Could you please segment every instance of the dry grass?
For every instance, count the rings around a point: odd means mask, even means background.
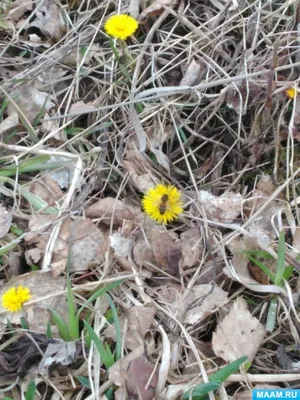
[[[70,183],[55,203],[47,204],[57,208],[57,214],[51,225],[41,260],[35,263],[46,272],[52,265],[61,229],[66,218],[76,221],[86,216],[86,210],[100,199],[112,197],[130,205],[134,218],[121,217],[113,210],[109,222],[103,222],[103,215],[90,217],[95,225],[109,236],[117,232],[135,241],[144,237],[149,244],[148,230],[153,228],[139,210],[141,197],[150,184],[160,182],[170,183],[182,190],[186,210],[178,221],[165,229],[178,237],[190,229],[197,229],[201,253],[194,264],[176,271],[157,262],[146,260],[142,269],[130,252],[123,257],[108,249],[103,259],[88,269],[72,273],[75,300],[80,306],[99,287],[123,278],[122,286],[110,292],[120,316],[134,306],[156,307],[156,316],[144,338],[145,354],[159,372],[156,395],[161,399],[178,399],[191,383],[208,382],[208,377],[225,363],[211,348],[212,335],[228,307],[223,305],[200,322],[190,325],[184,322],[186,310],[183,305],[175,314],[172,302],[158,292],[158,288],[171,287],[191,289],[196,285],[212,283],[227,292],[231,301],[243,295],[253,316],[266,325],[269,302],[273,295],[279,297],[274,330],[266,334],[248,371],[230,376],[221,392],[221,398],[235,398],[240,390],[267,383],[287,387],[299,387],[300,375],[278,354],[279,344],[296,361],[299,347],[300,324],[298,302],[299,241],[295,240],[300,224],[299,201],[300,107],[298,98],[291,100],[286,97],[285,89],[298,86],[300,62],[298,41],[299,1],[295,0],[218,0],[165,2],[157,15],[145,14],[150,2],[143,0],[120,1],[72,0],[58,3],[67,28],[65,33],[54,39],[41,38],[48,45],[34,47],[28,39],[28,23],[35,11],[29,11],[21,21],[13,21],[14,31],[1,23],[8,21],[7,11],[0,11],[0,65],[2,110],[3,121],[11,113],[6,106],[8,99],[19,116],[19,123],[7,130],[1,129],[0,162],[1,168],[34,155],[60,156],[72,163],[74,170]],[[1,382],[0,398],[21,399],[29,381],[36,379],[40,399],[104,399],[108,389],[115,388],[112,378],[106,375],[97,350],[93,346],[89,352],[84,348],[75,364],[57,370],[47,377],[38,376],[36,364],[28,365],[29,372],[16,380],[17,373]],[[232,271],[234,260],[233,242],[250,232],[259,217],[269,221],[268,243],[265,248],[259,238],[257,250],[268,250],[276,259],[279,255],[276,231],[285,230],[287,262],[296,268],[281,288],[268,281],[269,290],[257,291],[238,274],[240,283],[224,274],[223,267]],[[30,190],[29,182],[43,182],[44,170],[13,174],[9,179],[0,177],[0,201],[13,214],[13,221],[23,232],[11,231],[0,240],[3,251],[1,277],[3,283],[30,270],[30,263],[23,259],[24,251],[31,246],[23,240],[28,232],[35,232],[28,224],[32,216],[43,214],[21,190],[20,185]],[[112,13],[138,9],[137,18],[143,15],[137,35],[127,41],[129,60],[117,42],[113,41],[121,59],[117,60],[103,28],[105,20]],[[18,89],[27,85],[29,91],[38,82],[38,90],[50,94],[54,106],[36,120],[23,104],[34,104],[29,95],[18,104]],[[228,216],[229,203],[222,203],[219,217],[199,200],[199,194],[203,189],[218,197],[241,193],[241,211],[234,219]],[[91,324],[97,335],[106,323],[107,311],[99,299],[89,306]],[[7,348],[10,328],[2,321],[1,350]],[[19,252],[21,263],[17,272],[12,269],[12,254]],[[77,376],[86,376],[93,385],[90,390],[77,381]],[[125,325],[123,329],[122,358],[128,354]],[[275,200],[285,211],[267,214]],[[43,293],[28,305],[38,304],[52,295]],[[259,186],[260,179],[266,175],[271,178]],[[67,294],[63,287],[55,296]],[[72,230],[65,242],[72,243]],[[24,332],[15,324],[16,333]],[[72,60],[67,60],[66,54],[72,54]],[[114,350],[114,340],[108,340]],[[11,389],[1,392],[11,384]]]

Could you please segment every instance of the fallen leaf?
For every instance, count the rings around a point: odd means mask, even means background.
[[[57,182],[60,187],[60,188],[64,189],[69,187],[74,175],[75,168],[76,168],[74,160],[71,162],[70,158],[59,155],[56,155],[55,153],[51,155],[49,160],[47,160],[45,164],[60,163],[66,163],[67,165],[61,167],[56,170],[51,171],[46,173],[48,174],[47,175]]]
[[[29,35],[33,32],[36,33],[37,27],[41,32],[44,35],[48,38],[56,42],[60,40],[64,35],[66,31],[65,24],[62,17],[59,5],[55,1],[51,0],[44,0],[40,3],[35,15],[35,19],[30,23],[26,33]]]
[[[179,243],[177,235],[170,232],[156,229],[149,229],[146,233],[147,237],[149,241],[150,247],[152,249],[155,261],[155,265],[157,268],[170,274],[173,276],[179,276],[179,263],[182,257],[181,243]]]
[[[64,196],[64,192],[60,188],[56,182],[49,176],[46,174],[37,180],[30,183],[28,188],[30,192],[39,197],[51,206],[53,206]]]
[[[249,82],[244,80],[233,83],[228,87],[226,95],[226,105],[230,108],[234,109],[235,112],[239,115],[244,115],[248,106],[260,100],[265,96],[265,92],[260,85],[253,82]]]
[[[76,342],[67,342],[60,340],[55,343],[50,343],[45,351],[38,367],[39,374],[43,376],[47,376],[49,368],[58,364],[63,365],[69,365],[76,361],[80,353],[80,346],[77,345]]]
[[[159,15],[164,11],[164,7],[162,6],[169,6],[169,7],[173,6],[177,4],[178,0],[156,0],[140,14],[140,18],[141,20],[144,19],[154,16],[158,16]]]
[[[48,309],[49,305],[54,308],[65,318],[67,318],[68,310],[65,295],[61,293],[65,290],[65,278],[60,278],[54,279],[50,271],[33,271],[28,273],[14,277],[0,289],[0,298],[10,287],[22,285],[29,288],[32,296],[30,300],[35,302],[32,304],[28,304],[25,302],[21,311],[13,313],[7,312],[0,303],[0,321],[3,326],[6,326],[8,317],[12,324],[20,324],[20,317],[24,315],[28,323],[31,330],[35,332],[44,333],[47,326],[51,319]]]
[[[193,325],[197,323],[209,315],[217,311],[217,310],[228,302],[228,293],[226,292],[216,285],[205,284],[201,285],[196,285],[191,288],[186,288],[178,302],[178,308],[184,308],[183,316],[184,314],[183,321],[184,323]]]
[[[114,232],[113,234],[109,236],[110,246],[118,257],[128,257],[130,254],[132,246],[133,240],[132,242],[132,238],[128,237],[124,237],[120,232]]]
[[[56,105],[52,102],[53,96],[39,90],[33,85],[28,84],[24,84],[17,87],[9,93],[10,98],[6,99],[9,101],[6,110],[8,117],[3,120],[0,125],[0,133],[2,133],[6,130],[14,126],[13,123],[19,122],[19,117],[20,119],[18,108],[31,123],[41,110],[49,111],[49,110]],[[18,116],[18,122],[16,119],[16,113]],[[14,106],[14,102],[15,103],[17,107]]]
[[[229,313],[225,316],[223,320],[218,323],[216,331],[213,334],[212,343],[213,349],[216,355],[222,358],[227,362],[232,362],[241,357],[247,356],[249,362],[252,362],[263,340],[266,333],[266,330],[259,320],[251,315],[246,302],[242,297],[238,297],[234,302]]]
[[[143,347],[141,346],[128,355],[117,361],[109,370],[109,379],[117,386],[123,389],[122,392],[124,396],[126,387],[130,399],[139,398],[139,397],[144,400],[154,400],[156,393],[156,389],[158,381],[158,369],[154,370],[155,365],[146,359],[145,355],[143,355]]]
[[[107,197],[99,200],[96,203],[88,207],[85,211],[86,216],[90,218],[96,218],[101,220],[99,221],[107,225],[111,225],[111,223],[122,226],[124,220],[134,220],[134,214],[130,210],[121,200],[115,199],[111,197]]]
[[[43,353],[46,349],[49,343],[53,343],[55,340],[32,332],[30,335],[24,334],[22,335],[6,347],[5,350],[0,351],[0,377],[11,378],[15,378],[25,376],[28,372],[29,366],[32,367],[40,361]]]
[[[192,266],[196,265],[203,255],[204,249],[201,236],[200,237],[200,232],[198,228],[192,228],[187,230],[180,235],[182,248],[182,257],[180,261],[180,265],[183,269],[187,268],[191,268]]]
[[[137,188],[140,192],[145,192],[152,187],[157,183],[158,183],[157,179],[153,176],[150,175],[151,167],[147,159],[142,155],[140,151],[133,149],[126,151],[125,156],[123,162],[123,166],[126,171],[130,174],[130,178],[132,182]]]
[[[201,211],[202,207],[203,208],[208,218],[213,221],[225,223],[229,223],[235,220],[241,213],[241,209],[243,200],[243,196],[238,193],[229,192],[225,193],[220,196],[215,196],[207,191],[201,190],[199,194],[197,203]]]
[[[78,48],[78,47],[71,49],[69,53],[67,52],[60,61],[63,64],[69,66],[75,66],[80,64],[86,65],[90,64],[91,61],[97,54],[102,55],[102,51],[101,47],[97,44],[93,43],[92,45],[89,44],[83,45]]]
[[[9,231],[11,226],[12,220],[12,213],[11,215],[1,203],[0,206],[0,239],[6,235]]]
[[[19,1],[6,2],[10,5],[9,6],[6,11],[7,13],[6,15],[8,19],[14,23],[18,21],[27,12],[33,11],[34,2],[30,0],[17,0]]]
[[[125,348],[129,350],[134,350],[138,346],[143,345],[143,340],[147,332],[150,328],[153,323],[156,312],[156,307],[133,306],[124,313],[120,318],[120,322],[121,330],[124,334],[124,338]],[[104,331],[104,335],[106,338],[115,339],[116,335],[114,324]],[[126,333],[124,330],[127,326]]]
[[[179,86],[190,86],[194,85],[197,81],[202,71],[203,67],[199,62],[194,59],[193,58],[190,64],[189,64],[183,77],[181,81]]]
[[[67,218],[63,221],[58,238],[55,244],[52,260],[52,262],[55,267],[55,276],[66,264],[68,253],[68,244],[71,243],[70,272],[81,271],[87,270],[91,267],[100,263],[104,260],[104,255],[106,247],[106,242],[105,237],[101,230],[94,225],[91,219],[87,219],[77,220],[73,223],[71,219]],[[29,222],[29,232],[25,237],[25,241],[28,246],[32,246],[39,249],[43,256],[50,234],[50,229],[55,220],[55,216],[39,214],[38,216],[33,216]]]

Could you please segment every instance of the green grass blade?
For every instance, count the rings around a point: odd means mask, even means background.
[[[107,292],[117,287],[123,283],[125,281],[123,280],[118,280],[120,281],[116,281],[109,284],[103,288],[100,289],[92,295],[87,300],[80,308],[77,313],[77,318],[79,318],[80,313],[85,309],[87,305],[94,301],[99,297],[103,295]]]
[[[25,396],[25,400],[34,400],[35,398],[35,393],[36,385],[34,381],[31,381],[28,386]]]
[[[197,400],[202,400],[204,395],[205,396],[210,392],[216,390],[220,387],[220,381],[219,383],[213,382],[214,383],[208,382],[210,383],[204,383],[197,386],[196,386],[194,390],[192,389],[189,390],[185,393],[184,394],[182,398],[184,400],[190,400],[188,399]]]
[[[266,330],[269,332],[273,332],[275,328],[276,320],[276,316],[277,306],[278,302],[277,297],[275,297],[271,299],[269,306],[266,325]]]
[[[83,376],[78,376],[76,377],[77,379],[83,386],[88,388],[88,389],[92,388],[90,386],[90,382],[88,378]]]
[[[240,358],[229,364],[210,376],[209,379],[210,382],[220,382],[218,381],[224,382],[230,376],[239,370],[240,366],[246,361],[248,357],[246,356],[245,356]]]
[[[71,280],[68,273],[67,280],[67,292],[68,312],[68,318],[69,332],[73,340],[77,340],[80,336],[79,331],[79,320],[76,315],[76,310],[73,293],[72,292],[71,284]],[[69,260],[69,256],[68,255],[68,260]],[[66,263],[68,264],[69,261]]]
[[[111,352],[111,350],[109,354],[106,350],[101,340],[96,334],[92,327],[88,324],[88,322],[84,320],[84,325],[88,333],[95,345],[106,368],[108,370],[114,363],[115,362]]]
[[[52,307],[48,307],[48,309],[50,312],[54,323],[57,327],[60,335],[63,340],[68,341],[72,341],[66,322],[64,321],[62,316],[54,309]]]
[[[114,322],[114,326],[116,331],[116,361],[120,359],[121,357],[122,341],[121,328],[119,319],[118,315],[117,310],[113,302],[111,297],[107,294],[106,295],[107,297],[109,302],[112,313],[113,318]]]
[[[270,270],[267,266],[260,261],[248,254],[249,255],[246,255],[250,261],[251,261],[261,269],[270,279],[274,284],[275,280],[275,276]]]
[[[278,246],[278,255],[276,273],[275,277],[275,281],[274,283],[279,286],[281,286],[282,282],[282,278],[285,270],[285,233],[283,229],[280,233],[279,237]]]

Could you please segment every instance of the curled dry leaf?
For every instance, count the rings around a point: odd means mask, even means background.
[[[130,350],[134,350],[138,346],[143,345],[143,340],[147,332],[150,328],[154,320],[155,315],[156,311],[155,307],[133,306],[123,314],[120,318],[121,332],[124,332],[124,337],[124,341],[126,349]],[[113,325],[105,329],[104,336],[107,338],[116,339],[116,333]],[[124,330],[127,326],[126,333]]]
[[[212,343],[213,349],[216,355],[222,358],[227,362],[232,362],[241,357],[248,356],[248,361],[252,362],[264,338],[266,331],[264,327],[257,318],[253,317],[248,309],[247,303],[242,297],[238,297],[234,302],[230,311],[218,325],[216,330],[213,334]]]
[[[235,82],[234,84],[232,83],[228,88],[226,96],[226,102],[228,107],[233,109],[238,114],[244,115],[249,105],[261,100],[265,97],[265,93],[260,84],[256,84],[255,82],[248,82],[244,81]],[[248,104],[245,102],[248,101]]]
[[[12,221],[12,213],[11,215],[1,203],[0,205],[0,239],[6,235],[9,232]]]
[[[160,15],[164,10],[164,6],[168,6],[170,7],[176,5],[178,2],[178,0],[154,0],[152,4],[143,11],[140,15],[140,19],[145,19],[154,16]]]
[[[60,340],[55,343],[50,343],[47,348],[38,367],[39,375],[46,376],[50,367],[58,364],[63,365],[69,365],[73,363],[78,357],[80,353],[80,347],[82,346],[77,346],[76,342],[67,342]]]
[[[100,219],[100,223],[101,222],[107,225],[111,225],[112,222],[115,225],[122,225],[124,220],[134,220],[134,215],[132,212],[121,200],[115,199],[111,197],[106,197],[108,198],[98,200],[96,203],[88,207],[85,211],[87,217]]]
[[[154,176],[152,177],[149,171],[151,171],[151,167],[148,161],[143,156],[140,151],[132,149],[126,151],[125,158],[123,162],[123,166],[126,171],[130,173],[130,176],[133,183],[141,192],[145,192],[152,187],[158,182]]]
[[[20,114],[18,108],[30,122],[34,120],[42,109],[48,111],[56,105],[52,101],[53,97],[47,93],[39,90],[33,85],[28,84],[24,84],[19,86],[9,93],[10,98],[7,99],[9,102],[6,110],[8,115],[0,124],[0,134],[13,127],[12,122],[16,123],[14,126],[20,121],[16,119],[16,114]],[[8,123],[5,119],[10,118]]]
[[[20,317],[25,314],[25,318],[27,319],[30,329],[35,332],[45,333],[45,328],[51,319],[47,308],[50,306],[56,309],[66,320],[68,313],[67,304],[63,292],[65,288],[65,279],[61,278],[53,279],[51,272],[37,271],[32,271],[32,272],[14,277],[0,289],[0,298],[10,287],[22,285],[29,288],[32,296],[30,300],[35,302],[32,304],[24,303],[23,307],[23,311],[17,312],[12,314],[6,311],[0,303],[0,321],[5,327],[7,323],[8,318],[12,324],[20,324]]]
[[[180,237],[182,241],[182,257],[180,261],[181,268],[190,268],[196,264],[200,260],[203,253],[204,249],[201,236],[200,237],[200,232],[198,228],[189,229],[182,233]]]
[[[64,193],[53,179],[47,175],[43,175],[39,180],[31,182],[29,185],[29,191],[35,195],[39,197],[50,205],[52,206],[56,204],[64,195]]]
[[[190,86],[194,85],[197,81],[200,75],[201,71],[203,67],[201,64],[194,59],[193,59],[187,68],[187,69],[180,83],[180,86]]]
[[[29,334],[24,334],[16,338],[16,339],[6,346],[4,350],[0,351],[0,377],[6,380],[19,378],[28,374],[28,369],[34,367],[40,360],[49,343],[53,343],[54,339],[47,338],[45,335],[31,333]]]
[[[156,389],[158,381],[158,370],[156,369],[154,364],[147,360],[146,356],[143,353],[143,347],[141,346],[128,355],[117,361],[109,370],[109,378],[114,384],[122,389],[122,393],[124,396],[126,390],[130,399],[136,398],[140,398],[144,400],[154,400],[156,393]]]
[[[207,217],[207,218],[213,221],[225,223],[229,223],[231,222],[240,215],[243,200],[243,196],[238,193],[229,192],[225,193],[220,196],[215,196],[208,192],[209,191],[199,191],[199,195],[197,203],[201,211],[202,207]]]
[[[58,41],[64,36],[66,29],[61,12],[59,5],[55,1],[51,0],[44,0],[40,3],[36,12],[36,18],[31,22],[27,31],[27,36],[34,32],[35,34],[37,27],[41,32],[41,33],[51,40]]]
[[[117,257],[127,257],[131,254],[130,253],[132,246],[132,242],[133,244],[132,238],[128,237],[124,237],[120,232],[114,232],[113,234],[109,236],[110,247],[113,249]]]
[[[183,322],[192,325],[197,323],[207,316],[217,311],[219,307],[221,307],[228,302],[228,293],[226,292],[216,285],[205,284],[201,285],[197,285],[190,288],[185,289],[180,300],[179,299],[178,308],[184,308],[183,317]]]
[[[7,19],[14,23],[16,23],[20,18],[24,16],[24,14],[28,12],[33,11],[34,1],[28,0],[18,0],[16,1],[8,2],[6,3],[10,6],[6,9],[6,13]]]
[[[293,234],[295,230],[296,224],[288,202],[276,198],[270,202],[269,199],[275,190],[274,184],[269,176],[263,176],[259,182],[251,198],[245,202],[243,209],[244,213],[249,216],[250,222],[247,227],[250,237],[256,238],[258,248],[267,249],[271,246],[277,237],[277,232],[274,228],[274,224],[278,227],[277,219],[282,217],[287,219],[290,228]],[[260,212],[259,211],[268,201],[268,205]],[[258,212],[260,213],[255,218],[251,216]]]
[[[72,221],[67,217],[63,222],[58,239],[56,242],[52,259],[52,268],[55,276],[59,275],[65,269],[68,253],[68,243],[71,242],[71,251],[70,270],[71,272],[88,270],[87,269],[104,261],[104,253],[107,245],[104,234],[93,224],[92,220],[88,219]],[[51,226],[55,223],[55,216],[41,214],[38,216],[33,216],[29,223],[29,228],[30,232],[26,235],[25,240],[28,246],[32,246],[33,249],[38,248],[42,257],[43,256],[49,238]],[[38,256],[37,251],[33,255]],[[30,252],[26,254],[30,257]]]
[[[182,256],[181,245],[176,234],[163,230],[148,228],[145,233],[147,238],[147,241],[142,237],[137,240],[133,248],[133,257],[135,262],[140,266],[145,265],[152,270],[151,267],[145,263],[152,263],[157,268],[152,271],[157,272],[161,270],[178,277],[179,271],[179,262]]]
[[[79,64],[88,65],[94,56],[102,53],[102,51],[101,47],[97,44],[93,43],[92,45],[88,44],[79,48],[72,49],[70,52],[63,56],[63,58],[59,61],[63,64],[69,66],[75,66]]]

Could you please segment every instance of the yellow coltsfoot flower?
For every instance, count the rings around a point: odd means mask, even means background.
[[[160,223],[166,224],[176,219],[183,211],[183,204],[181,200],[181,193],[175,186],[159,184],[154,187],[148,190],[145,194],[142,200],[142,203],[144,210],[149,217],[155,220]]]
[[[287,89],[284,92],[287,98],[288,97],[290,99],[295,99],[299,94],[298,89],[295,90],[295,87],[291,87]]]
[[[2,296],[2,304],[4,308],[11,312],[15,312],[19,311],[22,307],[25,301],[29,300],[31,298],[31,294],[29,289],[20,285],[21,286],[15,287],[13,287],[7,290]]]
[[[117,15],[111,16],[106,22],[104,27],[107,34],[115,38],[119,39],[124,40],[133,35],[137,29],[138,28],[138,24],[137,20],[129,15],[123,14],[119,14]]]

